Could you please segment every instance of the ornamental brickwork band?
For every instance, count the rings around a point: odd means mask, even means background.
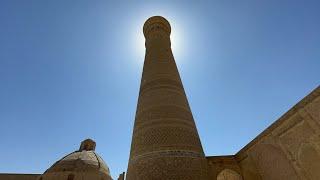
[[[196,127],[183,87],[171,49],[170,37],[171,27],[167,20],[160,16],[156,16],[148,19],[145,23],[143,29],[146,40],[146,52],[144,65],[133,132],[129,164],[128,167],[127,180],[161,180],[165,179],[176,180],[203,180],[207,179],[207,165],[198,133]]]

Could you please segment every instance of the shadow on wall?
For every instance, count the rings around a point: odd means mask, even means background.
[[[320,159],[320,155],[315,148],[315,146],[314,146],[309,143],[304,143],[306,144],[302,144],[299,150],[298,157],[298,161],[301,167],[304,171],[306,175],[309,179],[316,180],[320,180],[320,165],[319,167]]]

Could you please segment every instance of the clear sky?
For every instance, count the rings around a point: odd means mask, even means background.
[[[129,156],[132,131],[144,56],[144,41],[142,33],[142,25],[147,18],[154,15],[166,16],[172,26],[173,51],[193,113],[205,152],[207,156],[234,154],[320,84],[320,1],[298,0],[247,0],[237,1],[223,0],[201,1],[152,1],[46,0],[0,0],[0,135],[1,139],[0,172],[23,173],[42,173],[56,161],[68,153],[78,149],[80,142],[86,138],[93,138],[97,143],[97,151],[110,167],[113,178],[126,169]]]

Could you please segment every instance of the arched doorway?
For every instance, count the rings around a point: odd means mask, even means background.
[[[233,170],[229,169],[225,169],[223,170],[218,174],[217,179],[218,180],[242,180],[242,178],[240,174]]]

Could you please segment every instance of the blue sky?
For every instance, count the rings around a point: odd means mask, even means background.
[[[42,173],[57,160],[78,148],[81,141],[86,138],[93,138],[97,143],[97,151],[109,165],[114,179],[127,168],[134,119],[144,56],[142,26],[145,20],[152,15],[161,15],[167,18],[172,26],[172,43],[175,57],[198,129],[206,156],[234,154],[310,92],[320,84],[320,22],[320,1],[296,0],[251,0],[235,1],[225,0],[203,1],[112,1],[86,0],[72,1],[58,0],[54,1],[32,0],[26,1],[0,0],[0,136],[2,140],[0,158],[0,172],[23,173]]]

